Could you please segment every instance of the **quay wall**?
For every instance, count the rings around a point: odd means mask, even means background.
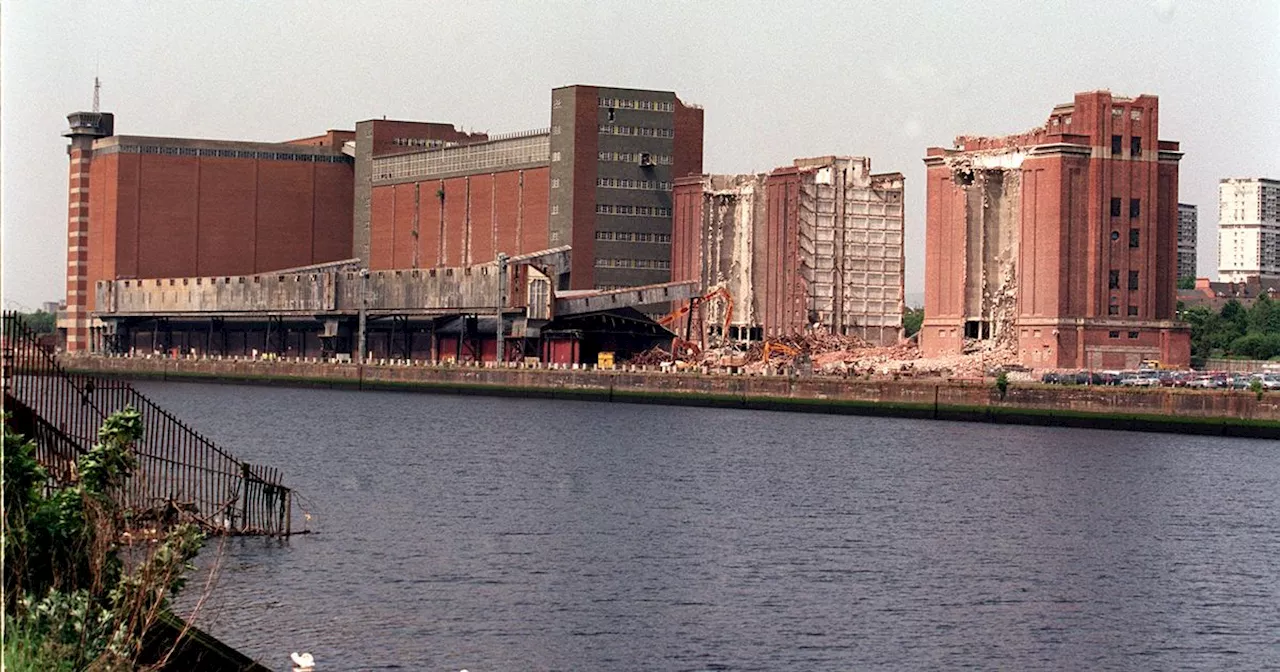
[[[1280,392],[1265,392],[1261,400],[1251,391],[1042,385],[1037,383],[1010,383],[1003,400],[991,382],[930,380],[859,380],[830,377],[762,376],[663,372],[379,364],[366,365],[299,361],[79,357],[62,358],[63,366],[72,371],[113,377],[330,387],[367,390],[391,390],[707,406],[1084,427],[1223,435],[1280,438]]]

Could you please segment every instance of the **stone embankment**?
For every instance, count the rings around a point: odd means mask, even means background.
[[[825,376],[760,376],[644,371],[597,371],[564,369],[378,364],[363,365],[306,361],[278,361],[75,357],[62,360],[69,370],[115,377],[312,386],[373,390],[394,390],[706,406],[1086,427],[1256,437],[1280,438],[1280,392],[1265,392],[1261,398],[1249,391],[1069,386],[1011,383],[1003,397],[992,383],[933,379],[867,380]]]

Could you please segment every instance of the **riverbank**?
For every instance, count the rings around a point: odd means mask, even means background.
[[[1248,391],[1055,386],[1012,382],[1003,396],[989,383],[930,380],[862,380],[828,377],[760,376],[642,371],[602,371],[519,368],[506,369],[460,366],[361,365],[319,362],[191,359],[71,357],[61,360],[67,370],[113,377],[425,392],[703,406],[1078,427],[1267,438],[1280,438],[1280,392],[1265,393],[1262,399]]]

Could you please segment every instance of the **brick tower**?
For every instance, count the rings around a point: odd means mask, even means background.
[[[90,321],[88,310],[90,292],[88,273],[89,247],[89,176],[94,140],[113,135],[113,114],[81,111],[68,115],[69,129],[63,136],[70,138],[69,154],[68,239],[66,317],[57,325],[65,338],[65,349],[69,352],[85,351],[90,347],[88,342]]]

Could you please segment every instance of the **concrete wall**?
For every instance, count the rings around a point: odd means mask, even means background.
[[[79,357],[66,359],[64,365],[73,370],[128,376],[196,377],[337,385],[485,391],[573,398],[577,396],[605,400],[658,400],[752,407],[876,413],[925,417],[1076,425],[1081,416],[1114,417],[1109,424],[1093,422],[1093,426],[1221,433],[1245,433],[1247,423],[1254,423],[1255,436],[1280,437],[1280,394],[1266,394],[1261,401],[1249,392],[1013,385],[1003,400],[992,385],[918,381],[853,381],[835,378],[803,378],[528,369],[505,370],[467,367],[369,366],[287,362],[230,361]]]

